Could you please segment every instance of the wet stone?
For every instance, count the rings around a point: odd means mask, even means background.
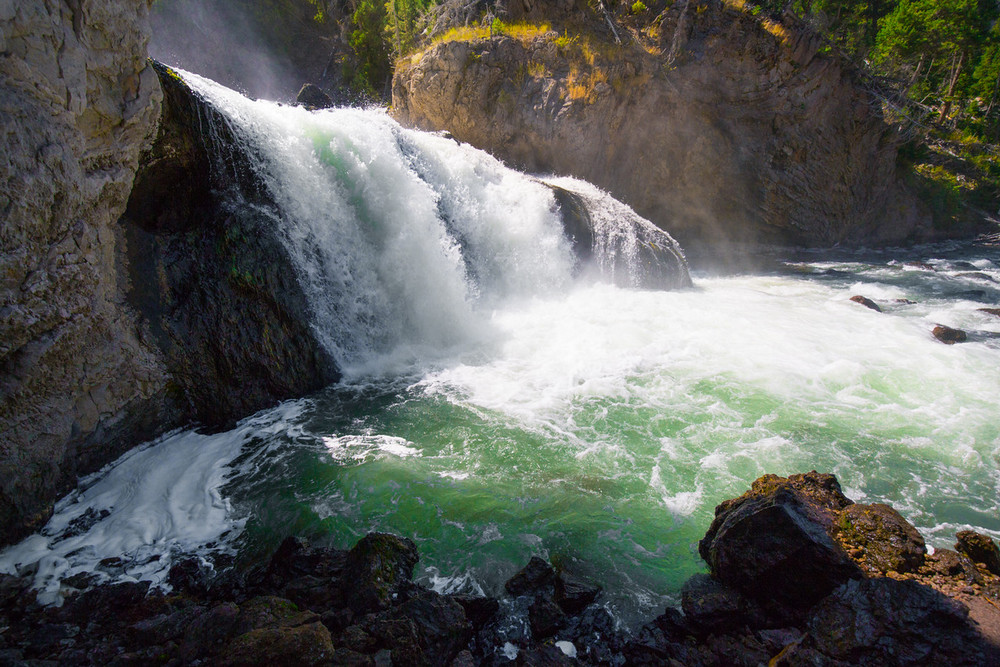
[[[549,563],[537,556],[533,556],[525,567],[506,582],[505,587],[508,593],[516,597],[539,589],[552,583],[555,578],[555,572]]]

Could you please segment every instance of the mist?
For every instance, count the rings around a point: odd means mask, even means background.
[[[303,83],[329,84],[332,76],[339,76],[339,68],[330,67],[335,39],[311,19],[311,7],[306,3],[284,3],[288,8],[279,7],[273,3],[225,2],[214,0],[162,0],[154,6],[151,18],[153,33],[149,49],[151,56],[161,62],[203,75],[252,98],[291,102]]]

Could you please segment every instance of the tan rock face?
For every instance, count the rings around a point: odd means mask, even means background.
[[[117,223],[130,192],[141,147],[156,127],[161,91],[144,55],[148,36],[148,1],[110,2],[103,0],[15,0],[0,3],[0,213],[0,488],[0,542],[7,542],[44,520],[52,499],[81,473],[98,466],[152,430],[167,406],[161,395],[167,379],[155,353],[138,339],[134,315],[123,304],[127,286],[120,271],[121,233]]]
[[[644,47],[629,39],[619,47],[583,27],[438,42],[400,64],[393,83],[393,109],[399,121],[425,129],[445,130],[526,170],[570,174],[596,183],[675,236],[686,247],[705,243],[719,253],[732,243],[772,242],[820,245],[891,242],[928,233],[929,217],[896,174],[897,139],[873,99],[834,59],[821,55],[807,34],[766,26],[744,12],[718,4],[688,15],[677,31],[682,3],[678,3]],[[675,33],[680,37],[676,59],[668,58]]]

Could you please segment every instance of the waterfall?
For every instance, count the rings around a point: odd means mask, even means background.
[[[185,82],[226,122],[225,136],[233,138],[274,208],[274,230],[292,259],[309,300],[318,338],[348,373],[400,348],[420,356],[484,337],[487,327],[486,315],[499,304],[565,290],[579,276],[596,272],[622,286],[669,288],[690,284],[681,250],[667,234],[591,185],[570,179],[537,179],[510,169],[489,155],[445,136],[404,129],[381,110],[347,109],[312,111],[247,98],[200,76],[184,73]],[[568,196],[584,207],[574,226],[586,225],[590,243],[585,249],[566,233]],[[233,147],[214,146],[216,154],[229,157]]]

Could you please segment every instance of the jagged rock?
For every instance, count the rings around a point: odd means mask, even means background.
[[[554,600],[566,614],[575,615],[579,613],[596,599],[603,588],[598,586],[587,584],[564,573],[557,576],[555,580],[555,589]]]
[[[965,342],[968,337],[965,331],[938,324],[933,328],[932,333],[939,341],[949,345]]]
[[[855,295],[850,298],[850,301],[861,304],[862,305],[877,312],[882,312],[882,310],[875,302],[868,298],[860,295]]]
[[[835,512],[851,503],[840,491],[839,485],[833,477],[811,473],[786,479],[767,475],[755,481],[750,492],[739,498],[720,504],[716,509],[716,517],[699,545],[699,552],[710,566],[713,576],[755,599],[763,599],[798,608],[810,606],[848,580],[862,576],[862,572],[832,537]]]
[[[295,627],[316,622],[320,618],[313,612],[300,610],[294,603],[289,600],[274,596],[266,595],[254,597],[241,605],[235,626],[237,634],[243,634],[255,629],[273,627]]]
[[[330,108],[334,106],[334,102],[330,96],[317,86],[311,83],[307,83],[302,86],[297,95],[296,100],[296,104],[313,110]]]
[[[555,578],[555,572],[549,563],[534,555],[526,566],[505,583],[505,589],[513,596],[520,596],[537,590],[552,583]]]
[[[990,648],[968,622],[968,610],[961,604],[927,587],[912,581],[899,581],[887,578],[850,581],[816,606],[808,623],[809,634],[816,648],[830,658],[846,661],[853,665],[966,664],[987,664],[998,655],[996,647]]]
[[[392,651],[394,663],[400,655],[415,656],[420,664],[447,666],[469,642],[473,631],[461,605],[447,597],[431,591],[423,591],[399,606],[379,616],[370,626],[370,632],[379,641],[379,645]]]
[[[861,505],[855,504],[847,507],[838,514],[836,525],[836,537],[863,569],[872,574],[884,574],[891,571],[903,573],[916,571],[923,563],[926,550],[924,539],[914,527],[892,508],[884,504]],[[861,550],[857,556],[852,550]]]
[[[341,584],[349,593],[346,597],[349,606],[358,614],[384,609],[398,599],[410,584],[414,567],[419,559],[416,547],[411,540],[384,533],[370,533],[363,538],[348,552],[341,577]]]
[[[990,536],[967,530],[956,533],[957,541],[955,547],[957,551],[966,555],[975,563],[982,563],[988,571],[996,575],[1000,575],[1000,550]]]
[[[453,595],[452,598],[462,606],[468,619],[476,630],[481,628],[496,614],[500,607],[499,601],[491,597],[476,597],[464,595]]]
[[[999,317],[1000,317],[1000,308],[980,308],[976,310],[978,310],[985,313]]]

